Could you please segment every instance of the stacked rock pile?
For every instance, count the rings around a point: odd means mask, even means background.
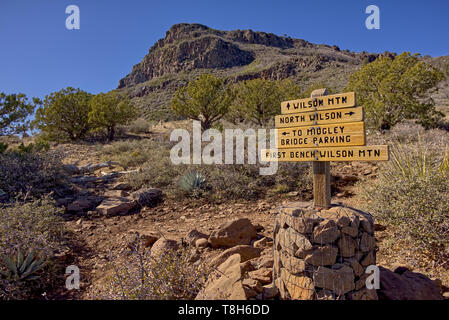
[[[370,299],[377,299],[376,289],[370,290],[366,288],[365,282],[370,273],[366,273],[366,267],[376,264],[376,247],[374,235],[374,222],[370,214],[354,209],[342,206],[335,206],[327,210],[315,210],[310,203],[295,202],[280,208],[275,217],[274,240],[274,260],[273,277],[275,285],[279,290],[282,299],[312,300],[317,299],[350,299],[355,300]]]

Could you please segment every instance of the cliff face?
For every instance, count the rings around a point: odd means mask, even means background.
[[[199,24],[178,24],[173,26],[167,32],[165,38],[158,41],[152,46],[142,62],[134,66],[132,72],[119,82],[119,88],[135,85],[167,74],[196,69],[221,69],[247,65],[254,61],[255,57],[254,53],[240,48],[237,44],[255,44],[272,47],[283,48],[290,48],[294,46],[295,40],[261,32],[255,32],[250,30],[222,31],[214,30]],[[307,45],[307,42],[299,40],[300,44]]]
[[[169,110],[169,103],[176,88],[185,84],[199,74],[208,72],[226,78],[230,81],[239,81],[257,78],[276,79],[290,78],[304,87],[314,82],[321,82],[338,90],[345,86],[350,74],[359,68],[363,62],[371,62],[377,58],[378,54],[354,53],[347,50],[343,51],[336,46],[320,45],[310,43],[304,40],[249,30],[220,31],[198,24],[175,24],[167,31],[165,37],[154,44],[141,62],[134,66],[130,74],[119,81],[118,90],[127,93],[139,107],[147,118],[157,120],[162,119],[166,120],[173,119],[173,115]]]

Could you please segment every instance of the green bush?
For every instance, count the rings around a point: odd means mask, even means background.
[[[123,166],[128,167],[135,167],[139,166],[143,164],[152,158],[154,153],[159,154],[158,150],[162,147],[158,145],[153,141],[148,139],[143,139],[141,140],[126,140],[116,141],[108,145],[103,146],[100,151],[103,155],[103,160],[111,160],[119,163]]]
[[[29,298],[37,290],[46,286],[54,276],[50,271],[51,260],[55,253],[62,249],[64,238],[64,227],[60,209],[56,208],[53,201],[48,197],[27,202],[17,201],[11,204],[0,206],[0,256],[4,257],[0,261],[0,272],[6,276],[9,272],[10,268],[5,257],[14,258],[18,256],[19,252],[34,252],[37,259],[50,264],[46,269],[33,272],[33,278],[28,278],[24,277],[20,278],[3,276],[0,280],[0,299],[18,299]]]
[[[441,149],[430,149],[420,141],[410,144],[397,143],[391,147],[391,160],[383,166],[378,180],[373,181],[368,179],[359,183],[361,191],[359,198],[367,210],[373,213],[375,217],[398,228],[401,237],[411,240],[416,247],[437,261],[446,261],[449,257],[449,172],[444,169],[444,162],[442,158]]]
[[[27,194],[31,196],[39,197],[53,191],[56,195],[61,195],[67,191],[67,176],[62,166],[61,161],[56,154],[42,153],[32,152],[31,148],[35,148],[34,144],[33,147],[26,147],[21,151],[8,151],[0,155],[0,188],[10,196],[14,196],[20,193]]]
[[[140,248],[138,239],[132,248],[131,257],[124,263],[112,260],[112,266],[114,270],[114,274],[111,278],[108,287],[107,293],[102,295],[101,299],[116,300],[193,300],[204,286],[208,276],[208,271],[203,267],[195,265],[190,261],[191,253],[189,248],[182,248],[179,250],[169,250],[156,259],[151,257],[151,250]]]
[[[137,134],[141,134],[148,133],[150,127],[150,123],[146,120],[141,118],[138,118],[125,127],[125,130],[132,133]]]
[[[0,154],[6,153],[5,152],[8,148],[8,144],[4,143],[1,143],[0,141]]]

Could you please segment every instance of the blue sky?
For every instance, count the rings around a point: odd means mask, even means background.
[[[116,88],[119,80],[131,71],[133,65],[140,61],[154,42],[163,37],[171,25],[182,22],[199,23],[221,30],[250,29],[301,38],[314,43],[323,43],[354,51],[382,52],[386,50],[396,52],[410,51],[434,56],[449,55],[449,0],[408,1],[392,0],[309,0],[272,1],[262,0],[222,0],[218,1],[210,0],[129,0],[125,1],[105,0],[0,0],[0,91],[9,93],[22,92],[30,97],[35,96],[43,98],[46,94],[68,86],[76,87],[93,93],[104,92]],[[365,8],[371,4],[378,5],[381,13],[381,30],[367,30],[365,26]],[[81,21],[80,30],[66,30],[66,7],[73,4],[79,6]]]

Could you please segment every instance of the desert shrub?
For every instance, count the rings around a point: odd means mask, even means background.
[[[365,180],[359,183],[361,193],[359,197],[365,208],[371,212],[379,219],[397,227],[401,237],[411,240],[415,246],[437,261],[447,261],[449,253],[449,172],[442,170],[444,166],[442,160],[441,149],[431,149],[420,141],[416,143],[397,143],[391,147],[391,160],[383,166],[378,180]]]
[[[3,154],[8,148],[8,144],[4,143],[1,143],[0,141],[0,154]]]
[[[54,153],[37,153],[30,149],[37,147],[34,144],[33,147],[26,148],[21,151],[13,151],[0,154],[0,188],[11,197],[20,193],[26,193],[31,196],[39,196],[51,192],[62,195],[67,190],[67,176],[62,166],[59,156]]]
[[[278,170],[275,177],[277,185],[283,185],[282,189],[286,192],[295,190],[300,192],[304,194],[309,193],[312,189],[313,185],[312,174],[310,163],[306,162],[298,162],[296,163],[279,163]]]
[[[190,195],[196,197],[201,196],[203,192],[207,189],[206,177],[198,171],[194,170],[195,171],[190,171],[180,177],[178,181],[179,188],[187,195]]]
[[[150,124],[147,120],[140,118],[138,118],[130,123],[130,124],[126,126],[125,130],[135,134],[141,134],[149,132]]]
[[[183,166],[176,166],[172,164],[168,155],[164,157],[155,156],[143,165],[139,171],[128,174],[126,178],[127,182],[135,189],[139,189],[142,187],[151,187],[160,188],[168,190],[173,190],[175,187],[177,179],[185,172],[186,168]],[[158,154],[160,154],[159,150]]]
[[[115,161],[126,167],[130,166],[135,167],[139,166],[143,164],[151,159],[157,159],[160,153],[161,147],[163,150],[163,146],[158,145],[157,143],[151,140],[147,139],[143,139],[141,140],[123,140],[114,142],[108,145],[103,146],[100,151],[103,155],[103,160],[110,160]]]
[[[202,169],[205,173],[208,179],[208,185],[211,189],[207,195],[209,199],[216,200],[245,199],[249,200],[257,198],[263,194],[263,189],[256,177],[258,174],[258,170],[256,166],[244,165],[224,165],[220,166],[203,166]]]
[[[153,158],[143,165],[139,172],[132,173],[127,176],[127,181],[134,189],[138,189],[142,187],[153,187],[165,189],[173,197],[191,196],[193,192],[187,192],[179,186],[179,181],[185,175],[193,171],[199,172],[205,179],[204,184],[199,192],[194,192],[195,196],[199,196],[214,201],[244,199],[249,200],[263,197],[270,189],[276,185],[284,185],[282,192],[297,190],[303,193],[310,192],[312,183],[309,166],[307,164],[291,163],[293,164],[281,163],[277,174],[268,176],[263,176],[259,174],[260,165],[251,165],[247,164],[241,165],[172,165],[167,151],[167,155]]]
[[[60,217],[60,209],[56,208],[52,200],[48,196],[40,199],[25,202],[21,201],[17,201],[7,206],[0,207],[0,257],[0,269],[3,273],[7,273],[8,268],[5,262],[5,256],[12,258],[16,257],[20,250],[24,254],[30,252],[34,252],[37,259],[43,259],[43,262],[50,262],[55,253],[59,251],[63,243],[64,232],[63,221]],[[45,269],[38,272],[39,278],[30,280],[16,280],[3,277],[0,280],[0,299],[10,299],[27,298],[35,290],[45,285],[49,277],[55,275],[45,274],[50,269]]]
[[[213,201],[241,199],[251,200],[262,197],[276,185],[285,185],[282,192],[297,190],[303,193],[310,193],[312,182],[310,172],[310,166],[306,163],[279,163],[278,171],[275,175],[262,176],[259,171],[261,164],[209,165],[174,165],[170,159],[170,144],[160,141],[156,142],[148,142],[147,162],[142,165],[138,172],[129,173],[125,179],[136,190],[142,187],[152,187],[164,189],[168,196],[180,197],[193,195],[179,187],[179,182],[182,177],[192,171],[197,171],[206,178],[203,188],[194,194]],[[126,157],[129,157],[133,150],[143,150],[143,147],[132,146],[128,143],[110,144]]]
[[[113,300],[193,300],[203,287],[207,279],[208,273],[204,268],[190,262],[190,252],[188,248],[183,248],[179,250],[168,251],[164,254],[156,259],[151,257],[151,251],[144,248],[140,248],[137,240],[132,249],[131,257],[126,260],[125,264],[116,261],[112,261],[112,266],[115,274],[111,277],[107,291],[101,298]]]

